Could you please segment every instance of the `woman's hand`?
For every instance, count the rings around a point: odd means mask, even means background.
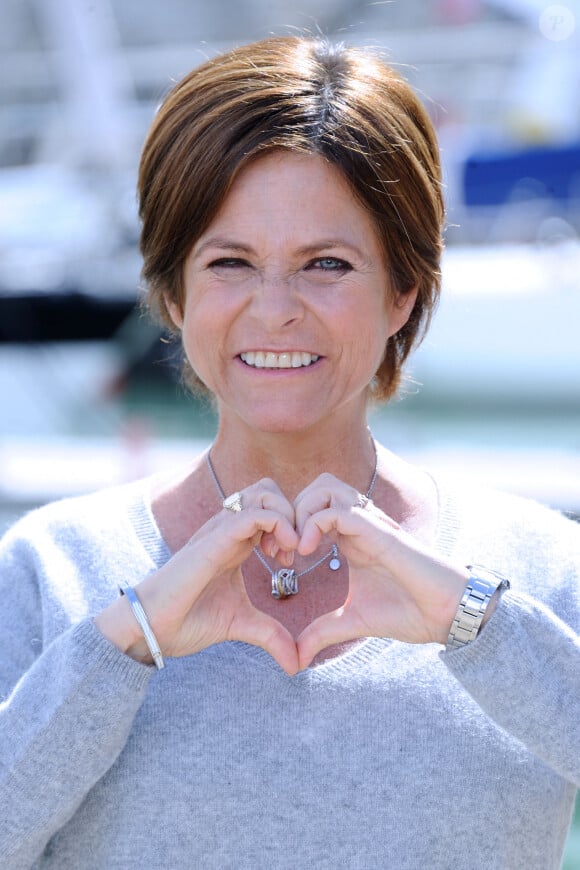
[[[403,530],[371,502],[364,507],[358,505],[365,500],[354,489],[328,474],[323,474],[302,492],[295,502],[296,526],[300,539],[298,552],[305,556],[315,551],[323,534],[336,542],[349,564],[349,594],[343,606],[318,618],[303,630],[297,641],[301,669],[307,667],[317,653],[330,645],[366,636],[390,637],[408,643],[446,643],[449,630],[469,577],[467,570],[447,563],[432,553],[415,538]]]
[[[328,646],[366,636],[390,637],[407,643],[445,642],[469,576],[467,570],[445,562],[400,527],[371,502],[363,507],[364,500],[356,490],[331,475],[323,474],[301,492],[292,506],[272,480],[262,480],[242,491],[243,510],[235,513],[223,509],[202,526],[189,542],[162,568],[135,587],[164,656],[186,656],[225,640],[239,640],[265,648],[289,674],[308,666],[317,653]],[[240,567],[257,545],[270,557],[289,567],[295,551],[306,556],[316,551],[324,534],[336,542],[349,564],[349,594],[342,608],[320,616],[304,629],[296,641],[279,621],[256,608],[247,594]],[[140,661],[150,661],[147,646],[127,600],[121,597],[95,619],[98,628],[118,647]]]
[[[290,633],[275,619],[255,608],[247,595],[240,567],[264,536],[270,553],[276,550],[279,561],[288,565],[299,541],[294,526],[294,510],[273,481],[265,479],[242,491],[243,511],[235,513],[223,509],[202,526],[184,547],[161,569],[148,577],[135,588],[164,656],[186,656],[225,640],[238,640],[260,646],[270,653],[289,674],[298,670],[298,656],[295,642]],[[139,661],[150,661],[146,644],[127,600],[122,597],[96,618],[96,625],[115,645]]]

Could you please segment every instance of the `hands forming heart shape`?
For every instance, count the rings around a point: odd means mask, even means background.
[[[430,551],[372,503],[360,508],[360,497],[356,490],[331,475],[324,474],[308,485],[291,504],[272,479],[263,479],[241,492],[243,510],[235,513],[224,509],[210,519],[164,567],[136,587],[165,656],[186,656],[221,641],[239,640],[265,648],[290,675],[308,666],[318,652],[334,644],[369,636],[388,637],[411,643],[445,642],[469,575],[464,567],[445,562],[439,554]],[[291,566],[295,552],[305,557],[315,552],[325,535],[336,542],[349,567],[349,589],[345,603],[337,610],[320,615],[295,638],[276,618],[256,608],[249,598],[243,580],[242,565],[256,546],[282,566]]]

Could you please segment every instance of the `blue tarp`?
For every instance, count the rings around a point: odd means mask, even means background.
[[[503,152],[482,152],[473,154],[465,161],[463,177],[464,202],[468,207],[489,206],[499,206],[519,200],[546,198],[567,202],[573,198],[580,199],[580,143],[574,143],[566,146],[527,148],[509,153]]]

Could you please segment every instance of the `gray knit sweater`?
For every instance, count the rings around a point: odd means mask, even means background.
[[[170,557],[153,521],[144,482],[45,507],[20,521],[3,541],[0,559],[0,863],[4,870],[35,867],[80,870],[207,868],[278,868],[430,870],[548,870],[559,867],[580,774],[580,526],[531,502],[499,494],[448,492],[441,505],[438,548],[464,563],[480,563],[510,576],[512,587],[476,642],[450,654],[437,645],[412,646],[385,639],[367,639],[337,658],[289,678],[263,650],[239,642],[224,643],[187,658],[170,659],[160,673],[125,656],[104,639],[90,619],[118,595],[117,584],[136,583]]]

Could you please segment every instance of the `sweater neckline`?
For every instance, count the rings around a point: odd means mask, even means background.
[[[154,478],[150,477],[143,480],[140,486],[133,490],[134,496],[130,501],[128,513],[139,543],[147,554],[156,569],[160,568],[171,558],[172,554],[159,529],[152,510],[151,491]],[[309,673],[330,675],[338,669],[342,672],[356,670],[361,666],[368,665],[389,646],[397,642],[387,638],[370,637],[361,639],[360,643],[347,648],[344,653],[328,659],[298,675]],[[451,557],[458,541],[460,520],[455,499],[439,479],[430,474],[436,487],[438,499],[438,515],[435,534],[434,548],[444,556]],[[240,641],[228,641],[219,645],[222,653],[229,658],[237,656],[241,653],[252,659],[258,664],[283,672],[274,659],[262,648]]]

